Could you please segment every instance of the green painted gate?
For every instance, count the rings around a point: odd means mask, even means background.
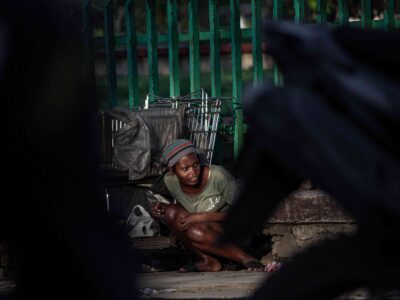
[[[221,96],[221,43],[231,43],[231,65],[232,79],[231,96],[233,97],[232,108],[234,115],[234,152],[236,158],[242,144],[244,130],[243,115],[241,107],[243,83],[242,76],[242,52],[241,47],[243,43],[251,43],[252,47],[253,67],[253,83],[257,84],[263,80],[263,65],[261,29],[262,7],[267,0],[251,0],[251,28],[241,29],[240,24],[240,0],[229,0],[230,16],[229,29],[219,27],[219,6],[221,1],[213,0],[203,0],[208,2],[208,12],[201,12],[202,16],[208,14],[208,31],[199,31],[199,4],[198,0],[179,1],[185,5],[188,12],[188,32],[178,32],[178,25],[178,0],[166,0],[166,10],[168,27],[166,35],[158,32],[156,18],[156,6],[160,5],[161,1],[151,0],[125,0],[124,4],[125,14],[125,35],[115,36],[114,31],[114,0],[104,0],[102,8],[104,19],[104,35],[94,37],[91,15],[93,7],[92,0],[84,0],[83,7],[84,30],[88,55],[87,60],[88,74],[94,78],[94,50],[98,48],[104,48],[107,71],[107,97],[110,107],[118,106],[116,60],[116,47],[123,47],[127,54],[129,98],[128,102],[130,107],[138,106],[139,102],[138,86],[139,82],[137,56],[138,45],[145,46],[147,50],[148,66],[148,91],[151,96],[159,94],[158,49],[160,43],[166,43],[168,47],[169,75],[169,89],[171,97],[181,96],[179,73],[179,45],[188,42],[189,54],[190,80],[190,92],[196,91],[201,87],[200,80],[200,42],[208,42],[210,49],[210,73],[211,91],[207,91],[213,96]],[[395,19],[395,12],[396,0],[384,0],[384,17],[379,20],[373,20],[372,0],[358,0],[360,3],[361,19],[349,22],[349,0],[335,0],[338,8],[338,16],[332,26],[347,24],[358,27],[369,28],[389,28],[400,27],[400,20]],[[272,19],[277,20],[282,19],[289,4],[293,13],[294,22],[300,23],[305,22],[306,0],[271,0],[273,7]],[[325,0],[316,0],[317,12],[316,22],[322,24],[327,23],[327,5],[333,1]],[[146,33],[138,33],[135,27],[135,9],[144,9],[146,16]],[[274,67],[274,84],[281,84],[281,79],[278,70]]]

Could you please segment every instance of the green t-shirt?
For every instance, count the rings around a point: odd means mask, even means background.
[[[164,177],[164,182],[167,188],[175,200],[185,208],[189,213],[204,212],[211,212],[224,211],[228,209],[230,205],[232,205],[236,196],[236,185],[234,177],[226,170],[223,167],[215,165],[209,165],[209,180],[201,193],[193,195],[186,194],[182,191],[179,180],[175,174],[166,174]]]

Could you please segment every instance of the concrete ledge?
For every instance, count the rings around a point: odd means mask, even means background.
[[[262,259],[265,264],[273,260],[281,261],[291,257],[306,248],[325,239],[333,239],[343,234],[350,235],[354,233],[357,229],[357,225],[353,217],[342,208],[332,197],[320,190],[316,189],[312,189],[306,185],[306,187],[302,186],[299,190],[295,191],[282,201],[264,227],[263,233],[271,237],[272,245],[272,251]]]

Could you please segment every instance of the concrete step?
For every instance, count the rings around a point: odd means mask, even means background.
[[[143,250],[151,250],[162,249],[167,248],[171,246],[169,237],[163,236],[156,236],[154,237],[147,237],[135,238],[131,240],[131,246],[136,249]]]

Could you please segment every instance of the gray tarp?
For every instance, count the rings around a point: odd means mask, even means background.
[[[144,110],[131,111],[124,108],[114,108],[107,113],[112,117],[127,124],[117,131],[114,136],[113,159],[113,163],[116,168],[123,171],[129,171],[129,180],[135,180],[142,179],[148,176],[153,176],[161,174],[164,170],[162,159],[162,153],[165,147],[175,139],[183,136],[185,131],[185,107],[183,106],[177,109],[161,107]]]

